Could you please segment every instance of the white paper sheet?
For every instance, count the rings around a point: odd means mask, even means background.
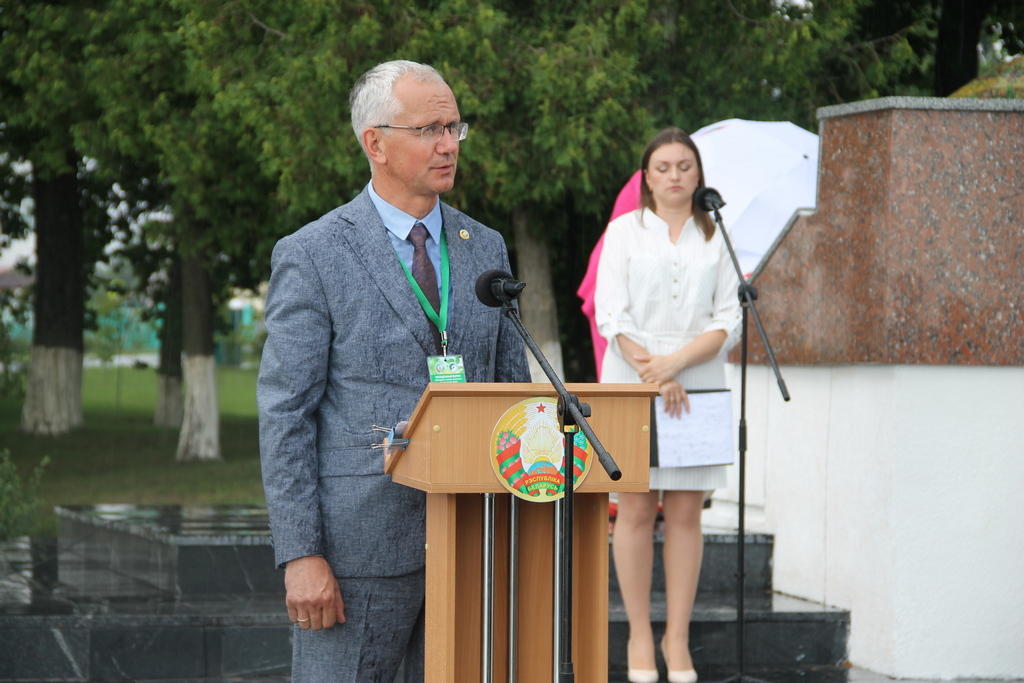
[[[679,467],[732,464],[734,460],[733,445],[732,399],[730,390],[717,391],[688,393],[690,412],[684,412],[680,418],[669,416],[664,410],[664,402],[661,396],[656,397],[658,456],[659,467]]]

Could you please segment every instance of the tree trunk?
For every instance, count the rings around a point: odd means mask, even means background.
[[[77,349],[32,345],[27,392],[21,418],[21,431],[38,436],[54,436],[64,434],[84,423],[81,398],[83,354]]]
[[[185,402],[176,458],[178,462],[197,460],[205,461],[220,460],[219,423],[213,342],[213,314],[211,284],[208,271],[196,256],[182,256],[183,327],[185,360],[184,366]]]
[[[519,299],[521,318],[559,378],[564,380],[562,354],[558,331],[557,311],[552,280],[549,251],[546,242],[534,236],[530,229],[531,218],[529,210],[520,204],[512,211],[512,219],[517,260],[517,278],[528,284]],[[528,353],[532,380],[536,382],[547,382],[548,378],[532,355]]]
[[[935,86],[935,96],[946,97],[978,76],[978,47],[981,26],[995,0],[942,0],[936,47]]]
[[[34,320],[33,345],[27,392],[21,418],[21,431],[36,435],[57,435],[66,433],[84,423],[81,398],[84,320],[83,226],[77,174],[77,160],[73,153],[68,154],[70,171],[50,178],[37,176],[33,183],[36,217],[37,260],[34,290]]]
[[[178,427],[182,424],[183,412],[182,377],[182,312],[181,267],[180,261],[175,259],[169,270],[169,278],[165,301],[165,310],[160,335],[160,360],[157,375],[158,382],[154,422],[156,426]]]
[[[157,388],[156,405],[154,415],[154,425],[163,427],[176,428],[181,426],[183,418],[183,383],[181,374],[176,376],[157,373]]]
[[[204,356],[186,356],[184,363],[184,381],[185,389],[184,414],[178,444],[176,460],[182,462],[197,460],[202,461],[217,461],[221,459],[219,440],[219,418],[217,410],[217,392],[215,372],[215,362],[212,355]]]

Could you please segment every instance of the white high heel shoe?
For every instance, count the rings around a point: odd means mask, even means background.
[[[665,646],[665,638],[663,637],[660,644],[664,661],[666,666],[668,679],[669,683],[697,683],[698,679],[697,673],[694,669],[682,670],[674,670],[670,667]]]
[[[653,670],[635,669],[631,668],[631,641],[627,641],[627,680],[631,683],[659,683],[660,678],[658,670]]]

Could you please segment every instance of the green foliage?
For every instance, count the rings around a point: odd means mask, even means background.
[[[116,291],[103,287],[94,289],[89,301],[90,309],[95,313],[95,328],[87,330],[85,336],[85,351],[106,363],[111,361],[118,354],[141,351],[139,331],[142,323],[140,311],[135,297],[129,293]]]
[[[101,108],[101,115],[92,123],[79,129],[81,139],[86,140],[104,170],[115,175],[129,171],[121,187],[131,195],[149,195],[147,205],[168,210],[172,220],[145,220],[140,223],[148,255],[139,248],[130,253],[133,258],[149,259],[156,251],[165,257],[168,250],[199,256],[215,278],[214,291],[222,292],[230,286],[252,286],[263,277],[276,232],[269,236],[265,232],[273,229],[274,192],[258,164],[251,133],[223,110],[199,73],[190,68],[190,58],[183,39],[184,15],[175,4],[159,0],[108,0],[88,15],[90,41],[85,51],[85,75]],[[155,271],[152,263],[138,270],[143,274]]]
[[[622,180],[649,125],[642,100],[647,79],[637,73],[635,49],[651,30],[645,2],[585,2],[571,8],[539,3],[527,10],[479,0],[442,0],[436,3],[352,2],[328,3],[320,1],[229,3],[179,0],[174,7],[188,10],[182,28],[190,70],[220,115],[234,119],[253,140],[261,170],[276,183],[275,197],[284,205],[287,230],[354,196],[367,182],[368,166],[348,123],[347,95],[352,83],[364,70],[386,59],[404,58],[433,63],[446,76],[458,99],[462,118],[471,124],[470,138],[463,144],[459,182],[446,200],[501,228],[511,208],[528,202],[553,215],[570,198],[594,214]],[[557,234],[565,230],[565,221],[547,223]]]
[[[16,329],[24,332],[30,309],[29,298],[30,288],[23,288],[19,290],[0,290],[0,397],[22,400],[26,394],[30,351],[29,339],[25,338],[18,339],[15,335]]]
[[[47,457],[43,458],[30,476],[23,482],[7,449],[2,449],[0,453],[0,542],[26,534],[33,527],[39,508],[38,493],[44,471],[49,462]]]
[[[10,151],[0,151],[0,248],[5,249],[13,238],[23,237],[29,227],[22,212],[21,202],[28,195],[27,182],[27,170]],[[7,123],[0,119],[0,150],[6,146]]]
[[[35,175],[48,176],[68,171],[68,150],[74,148],[73,126],[96,115],[96,110],[91,100],[82,71],[84,63],[81,58],[84,36],[82,29],[88,8],[96,3],[79,0],[59,4],[46,2],[16,3],[0,11],[0,34],[2,38],[0,53],[0,107],[5,125],[0,138],[0,151],[8,151],[13,159],[32,159]]]
[[[18,431],[21,402],[0,397],[0,440],[11,452],[11,458],[24,473],[46,455],[51,462],[37,492],[41,503],[40,520],[32,534],[56,534],[56,521],[51,509],[53,505],[112,503],[167,504],[263,503],[255,397],[256,371],[217,367],[218,396],[223,461],[193,466],[176,465],[174,458],[178,437],[177,430],[152,425],[157,383],[155,370],[111,367],[86,367],[83,374],[83,406],[87,425],[72,434],[40,439]]]
[[[656,129],[672,124],[691,130],[724,118],[789,120],[814,131],[821,106],[887,95],[927,95],[933,91],[938,20],[950,0],[699,0],[553,0],[291,0],[66,0],[12,4],[0,10],[0,214],[5,236],[25,230],[17,210],[31,178],[14,170],[18,161],[31,160],[33,173],[47,175],[67,168],[69,149],[92,161],[82,199],[95,218],[87,223],[90,255],[115,238],[153,300],[160,301],[160,273],[183,252],[202,255],[222,299],[231,286],[252,288],[267,276],[270,251],[278,238],[357,194],[368,180],[368,165],[349,126],[347,94],[357,76],[384,59],[405,58],[432,63],[447,77],[472,132],[461,148],[459,180],[446,200],[507,234],[513,210],[526,210],[551,247],[564,335],[587,337],[572,295],[618,191],[635,168],[643,143]],[[983,67],[1023,49],[1024,4],[1017,0],[993,0],[982,41]],[[152,219],[158,210],[174,220]]]
[[[19,400],[24,399],[27,389],[29,362],[29,353],[23,349],[18,349],[16,342],[12,339],[5,323],[0,320],[0,396],[14,398]]]
[[[672,123],[693,130],[721,119],[788,120],[811,130],[817,129],[816,110],[822,106],[893,94],[921,94],[929,77],[928,40],[934,41],[934,25],[931,6],[918,1],[882,3],[876,0],[834,0],[813,3],[753,0],[731,0],[716,2],[677,3],[664,5],[658,10],[671,28],[644,53],[641,70],[654,76],[651,107],[660,126]]]
[[[979,77],[988,76],[1000,63],[1017,55],[1024,54],[1024,4],[1018,0],[994,0],[992,9],[983,26],[979,48],[980,56]]]

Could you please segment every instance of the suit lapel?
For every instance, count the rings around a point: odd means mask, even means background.
[[[430,324],[409,284],[384,225],[365,189],[356,199],[346,206],[342,214],[342,236],[349,245],[353,253],[361,263],[388,303],[417,340],[428,355],[435,355],[433,335],[429,328]]]
[[[449,255],[450,277],[450,287],[452,302],[448,324],[450,342],[449,353],[459,353],[463,345],[463,337],[467,332],[471,323],[471,311],[475,298],[475,279],[480,275],[478,262],[473,247],[473,235],[469,234],[469,239],[463,239],[460,235],[461,225],[454,212],[442,202],[442,213],[444,221],[445,237]]]

